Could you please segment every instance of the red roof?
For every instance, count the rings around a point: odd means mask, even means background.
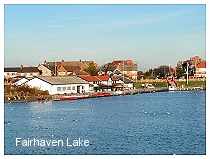
[[[199,68],[206,68],[206,61],[201,61],[203,62],[198,63],[196,67]]]
[[[87,75],[80,75],[79,77],[86,81],[90,82],[99,81],[101,80],[95,76]]]
[[[83,79],[84,80],[89,81],[87,82],[101,81],[108,81],[109,80],[109,76],[107,75],[96,76],[86,75],[80,75],[79,77]]]
[[[117,60],[112,62],[112,64],[117,65],[124,65],[122,64],[129,65],[134,65],[134,64],[133,60],[129,60],[131,59],[127,60]]]
[[[100,75],[102,76],[97,76],[97,78],[98,78],[102,81],[108,81],[109,80],[109,76],[107,75]]]

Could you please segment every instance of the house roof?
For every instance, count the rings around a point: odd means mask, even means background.
[[[64,66],[77,66],[81,67],[83,65],[87,65],[91,63],[96,63],[93,61],[57,61],[53,62],[45,62],[44,65],[51,66],[55,67],[55,65],[59,65],[62,64]]]
[[[54,73],[55,73],[55,68],[58,67],[59,69],[59,66],[63,66],[68,72],[73,72],[77,75],[84,74],[88,74],[84,72],[80,72],[85,70],[83,69],[85,68],[91,63],[96,63],[93,61],[63,61],[47,62],[45,61],[43,65],[49,69]]]
[[[78,75],[89,75],[87,72],[83,71],[78,71],[80,72],[75,72],[77,76]]]
[[[39,71],[38,67],[6,67],[8,68],[4,68],[4,72],[12,72],[23,73],[38,72],[39,72]]]
[[[118,67],[116,68],[120,70],[120,71],[124,71],[122,70],[127,71],[137,71],[137,64],[132,60],[115,60],[117,61],[113,61],[112,64]]]
[[[97,76],[85,75],[80,75],[81,76],[78,76],[86,81],[90,82],[101,81],[98,77],[97,79]]]
[[[38,67],[24,67],[20,68],[19,72],[20,70],[20,73],[35,72],[39,72],[39,71]]]
[[[111,63],[118,65],[120,64],[129,65],[135,65],[135,62],[132,60],[116,60]]]
[[[18,67],[6,67],[5,69],[4,67],[4,72],[18,72],[20,68]]]
[[[36,77],[39,78],[41,80],[42,80],[53,85],[59,85],[74,84],[87,84],[89,83],[79,77],[75,76],[61,76],[63,77],[57,76],[38,76],[40,77]]]
[[[88,75],[83,75],[79,76],[79,77],[89,82],[102,81],[108,81],[109,80],[109,76],[107,75],[94,76]]]
[[[55,62],[46,62],[45,64],[41,64],[50,70],[54,73],[55,73]]]
[[[65,65],[62,67],[64,67],[66,71],[71,72],[79,72],[81,68],[79,67],[81,66],[73,66]]]
[[[206,61],[202,61],[195,66],[198,68],[206,68]]]
[[[96,77],[98,78],[102,81],[108,81],[109,80],[109,76],[107,75],[101,75]]]

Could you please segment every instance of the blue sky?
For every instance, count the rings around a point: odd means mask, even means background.
[[[175,65],[178,60],[183,60],[194,55],[198,55],[205,59],[205,5],[6,5],[5,10],[5,66],[18,66],[22,64],[31,65],[37,65],[45,60],[49,61],[65,59],[66,60],[94,60],[100,64],[111,61],[114,59],[133,59],[137,61],[140,70],[144,70],[162,64],[171,65]]]

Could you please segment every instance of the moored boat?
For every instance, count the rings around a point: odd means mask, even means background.
[[[103,97],[112,96],[112,94],[107,92],[98,92],[94,94],[94,96],[99,97]]]
[[[66,100],[71,100],[84,99],[89,97],[89,95],[62,95],[64,96],[59,96],[54,99],[55,101]]]
[[[174,86],[170,86],[168,87],[169,91],[174,91],[178,89]]]

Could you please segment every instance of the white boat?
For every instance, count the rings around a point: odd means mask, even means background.
[[[122,91],[118,91],[114,92],[114,95],[123,95],[125,93]]]
[[[176,86],[170,86],[168,87],[169,91],[173,91],[177,90]]]

